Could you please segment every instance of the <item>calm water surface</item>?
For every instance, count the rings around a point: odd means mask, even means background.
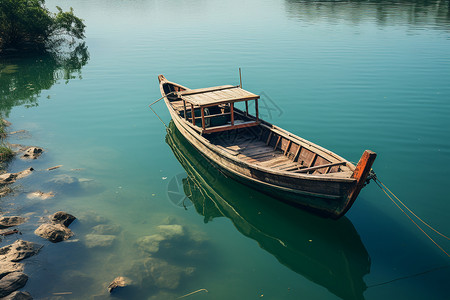
[[[265,119],[336,152],[351,161],[357,161],[365,148],[379,153],[374,168],[379,178],[416,213],[444,233],[450,234],[450,207],[447,189],[450,172],[450,14],[448,1],[244,1],[99,1],[47,1],[48,8],[72,6],[87,25],[86,51],[81,51],[72,63],[64,63],[48,57],[36,57],[20,60],[0,58],[1,107],[13,124],[12,130],[24,129],[30,133],[11,136],[10,142],[45,147],[46,153],[34,162],[13,161],[9,167],[14,172],[31,165],[38,171],[16,185],[14,195],[0,199],[0,209],[9,214],[33,213],[28,223],[21,226],[22,238],[44,244],[41,254],[27,260],[25,272],[31,276],[25,289],[37,299],[104,299],[106,287],[116,276],[125,275],[133,278],[134,286],[115,295],[121,299],[170,299],[201,289],[209,290],[188,297],[198,299],[449,299],[450,259],[420,232],[373,183],[365,188],[346,217],[338,221],[325,220],[290,208],[222,176],[197,155],[183,155],[183,149],[192,150],[178,134],[167,135],[164,127],[146,106],[160,97],[157,74],[192,88],[238,83],[238,67],[243,68],[243,88],[262,95],[261,113]],[[33,234],[41,217],[58,210],[68,210],[80,219],[70,227],[75,233],[72,243],[49,244]],[[147,251],[142,251],[142,238],[161,233],[161,224],[183,225],[185,235],[168,241],[153,258],[163,283],[152,280]],[[115,225],[113,246],[87,248],[88,236],[98,224]],[[56,192],[55,198],[46,201],[27,199],[26,194],[37,189]],[[154,106],[167,125],[171,119],[162,102]],[[444,249],[450,250],[450,241],[429,232]],[[81,181],[77,183],[56,184],[52,179],[62,177]],[[60,163],[63,167],[50,173],[43,170]],[[11,237],[1,242],[3,246],[15,239]],[[53,295],[67,292],[71,295]]]

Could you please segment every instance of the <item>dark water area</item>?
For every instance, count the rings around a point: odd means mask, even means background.
[[[27,130],[7,137],[10,143],[41,146],[46,150],[40,158],[30,162],[17,158],[8,165],[13,173],[31,166],[37,171],[13,184],[14,193],[0,199],[0,213],[26,215],[30,220],[18,227],[23,236],[9,236],[0,241],[2,247],[19,238],[45,245],[39,254],[24,261],[29,280],[25,288],[36,299],[103,299],[109,297],[106,287],[117,276],[129,276],[134,283],[111,297],[119,299],[173,299],[204,288],[185,299],[429,299],[449,298],[450,260],[372,183],[365,187],[346,216],[335,222],[289,206],[224,176],[192,148],[174,128],[170,133],[146,106],[160,97],[157,74],[191,88],[239,83],[238,66],[243,70],[243,88],[261,95],[260,117],[355,162],[367,148],[379,154],[373,167],[379,179],[421,218],[446,235],[450,234],[450,207],[447,190],[450,160],[450,1],[178,1],[98,1],[46,1],[49,9],[73,7],[76,15],[84,19],[87,26],[85,45],[64,55],[0,56],[0,113],[12,123],[10,131]],[[61,209],[79,217],[70,227],[75,234],[68,242],[53,244],[33,234],[44,217]],[[421,226],[448,253],[450,241]],[[162,101],[153,107],[168,125],[171,118]],[[55,192],[53,199],[41,200],[28,196],[32,191]],[[64,165],[53,171],[45,170],[55,165]]]

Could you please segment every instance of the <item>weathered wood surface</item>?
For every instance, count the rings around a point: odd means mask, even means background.
[[[204,106],[204,107],[239,101],[245,101],[254,100],[259,98],[259,96],[250,92],[246,91],[239,87],[227,86],[223,86],[221,87],[217,87],[184,91],[178,93],[179,97],[183,100],[194,105],[199,106]]]
[[[179,94],[184,94],[183,100],[190,103],[193,117],[188,120],[181,118],[180,111],[184,110],[183,101],[176,101],[170,102],[166,97],[165,101],[175,125],[184,137],[199,151],[219,168],[232,177],[240,181],[251,183],[253,187],[260,189],[274,196],[283,198],[335,218],[342,216],[350,207],[363,185],[368,173],[357,168],[350,162],[330,151],[274,125],[250,115],[245,112],[233,107],[233,100],[245,101],[246,91],[232,86],[224,86],[197,90],[193,90],[177,85],[176,89],[180,90]],[[194,107],[206,107],[211,103],[216,104],[230,103],[231,110],[229,113],[234,126],[226,125],[202,128],[195,126],[195,120]],[[304,200],[300,195],[312,196],[315,200]],[[164,77],[161,86],[161,92],[164,96],[163,83],[176,84],[165,81]],[[187,97],[195,97],[196,101],[189,101]],[[208,117],[202,111],[202,120]],[[203,120],[202,127],[206,126]],[[364,171],[368,168],[361,167]]]

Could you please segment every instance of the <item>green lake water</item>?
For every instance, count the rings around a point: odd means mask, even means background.
[[[377,175],[411,210],[444,234],[450,234],[450,205],[448,193],[450,157],[450,7],[449,1],[225,1],[74,0],[70,1],[46,1],[48,7],[74,8],[75,14],[86,20],[86,49],[69,63],[42,56],[19,59],[0,57],[0,108],[13,125],[9,130],[27,130],[9,137],[9,142],[43,147],[45,151],[41,158],[30,162],[17,159],[11,162],[8,170],[15,172],[32,165],[34,174],[17,182],[12,195],[0,199],[0,210],[6,214],[29,215],[28,222],[18,227],[23,235],[4,238],[0,247],[20,238],[45,245],[39,254],[24,261],[30,278],[25,288],[36,299],[107,299],[106,287],[116,276],[129,276],[134,284],[113,295],[117,299],[173,299],[201,289],[207,289],[183,299],[446,299],[450,296],[450,259],[417,229],[373,182],[366,187],[346,216],[338,221],[324,219],[293,208],[227,178],[213,168],[174,130],[168,136],[163,125],[147,106],[160,97],[157,75],[164,74],[167,79],[194,88],[239,83],[238,68],[242,68],[244,88],[262,96],[260,111],[264,119],[333,151],[351,161],[357,161],[366,148],[379,153],[373,168]],[[80,218],[70,227],[75,234],[71,242],[53,244],[33,235],[42,217],[59,210],[67,211]],[[142,239],[162,232],[160,225],[183,225],[184,236],[171,239],[152,257],[161,282],[152,278],[150,254],[142,250]],[[98,224],[114,225],[112,246],[87,248],[87,237]],[[47,200],[28,199],[27,194],[37,190],[55,192],[55,197]],[[161,102],[153,106],[167,125],[171,119],[166,107]],[[448,252],[450,241],[426,229],[427,233]],[[64,165],[59,170],[44,171],[54,165]]]

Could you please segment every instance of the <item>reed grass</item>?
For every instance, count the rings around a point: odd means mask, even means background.
[[[7,135],[6,128],[6,126],[2,118],[0,118],[0,170],[5,168],[4,167],[4,163],[10,160],[11,160],[14,155],[14,153],[10,147],[8,147],[5,140]]]

